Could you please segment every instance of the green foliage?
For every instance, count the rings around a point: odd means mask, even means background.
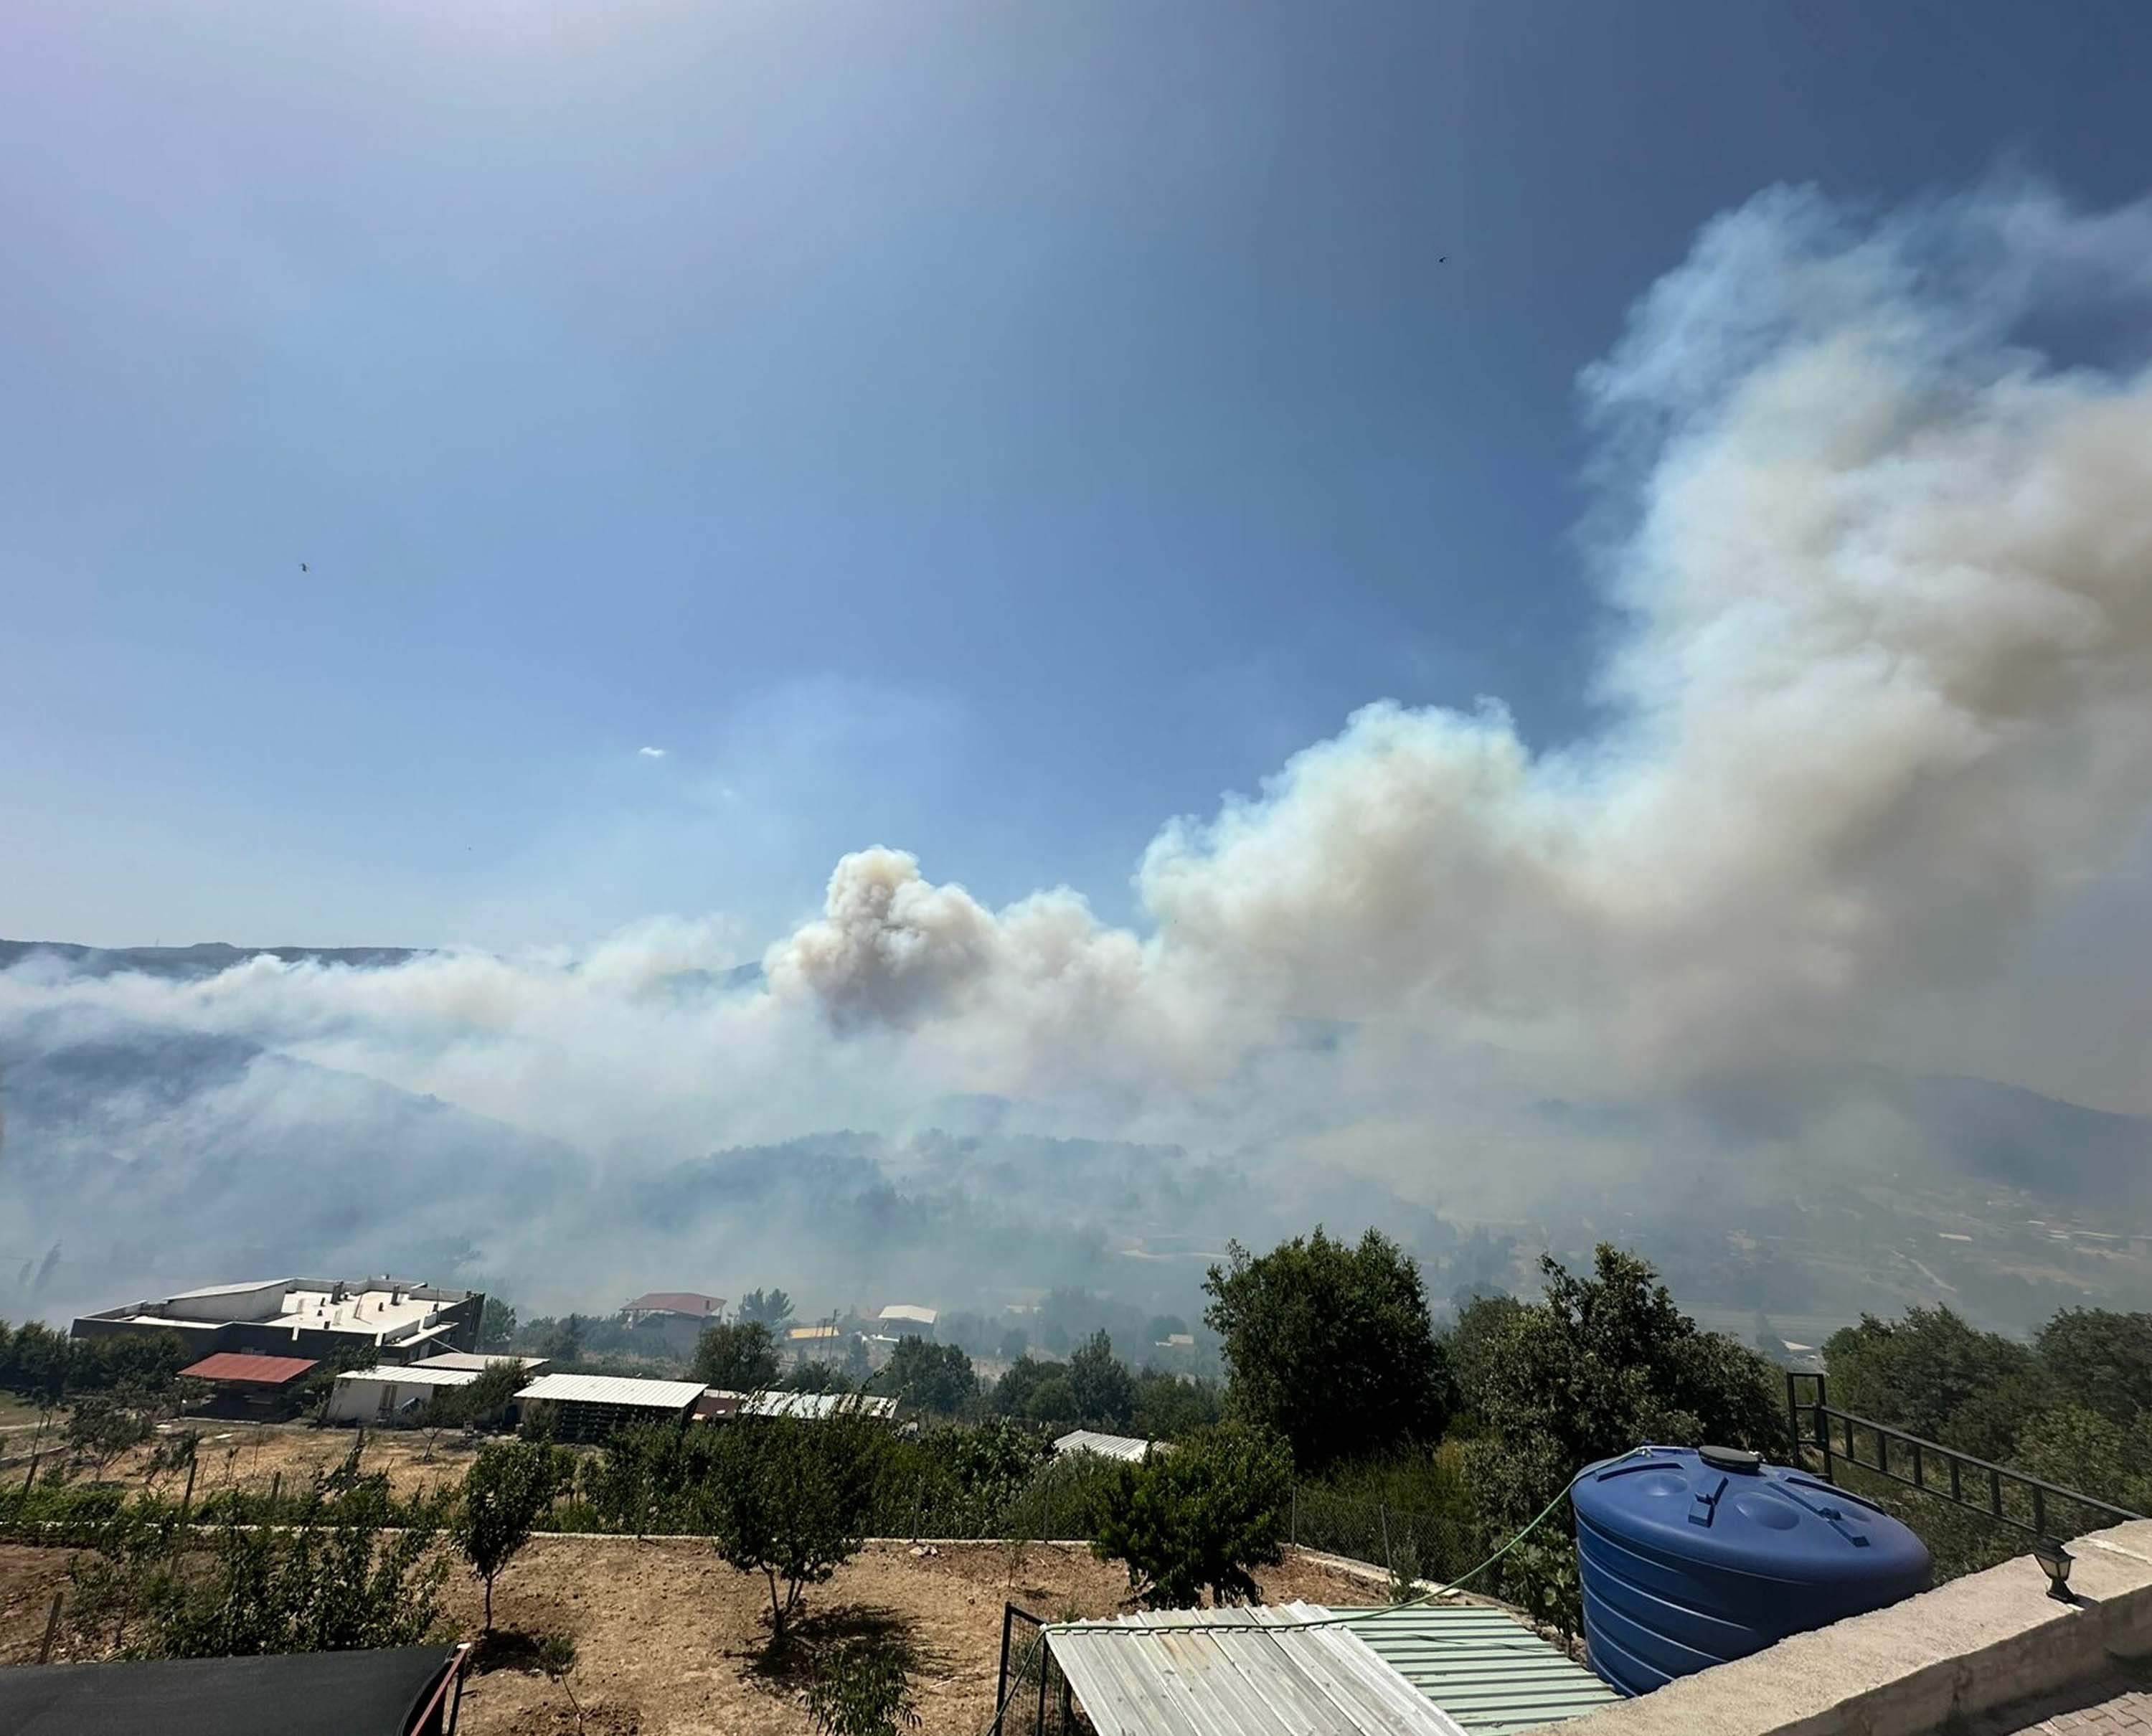
[[[785,1327],[794,1317],[794,1304],[787,1292],[774,1286],[767,1291],[759,1288],[748,1292],[736,1308],[736,1320],[742,1323],[763,1325],[769,1329],[773,1336]]]
[[[698,1339],[693,1365],[694,1378],[710,1386],[739,1392],[759,1392],[774,1386],[780,1368],[771,1327],[759,1320],[716,1325],[704,1330]]]
[[[1899,1322],[1886,1322],[1865,1313],[1858,1325],[1835,1332],[1824,1345],[1834,1405],[1931,1439],[1945,1439],[1953,1414],[1963,1405],[2011,1382],[2022,1383],[2038,1376],[2038,1363],[2030,1348],[1996,1333],[1979,1331],[1947,1307],[1913,1307]]]
[[[781,1645],[805,1586],[823,1582],[860,1548],[876,1481],[876,1462],[887,1437],[881,1425],[863,1418],[836,1417],[813,1422],[772,1419],[737,1422],[719,1429],[711,1475],[699,1490],[720,1557],[741,1571],[764,1573],[771,1598],[773,1645]]]
[[[1190,1607],[1208,1590],[1214,1603],[1251,1601],[1259,1594],[1251,1568],[1279,1561],[1292,1490],[1293,1459],[1282,1439],[1245,1427],[1228,1425],[1170,1451],[1155,1451],[1140,1464],[1120,1464],[1107,1490],[1094,1550],[1100,1558],[1124,1562],[1132,1591],[1146,1607]]]
[[[825,1736],[896,1736],[896,1733],[919,1728],[921,1722],[911,1692],[909,1657],[901,1647],[864,1637],[848,1640],[826,1650],[816,1658],[807,1692],[807,1709],[815,1728]]]
[[[888,1363],[871,1383],[877,1391],[897,1396],[906,1407],[945,1416],[955,1416],[977,1397],[978,1380],[969,1359],[957,1346],[934,1344],[922,1338],[907,1336],[900,1339]]]
[[[1127,1367],[1114,1357],[1109,1336],[1102,1329],[1091,1335],[1070,1357],[1067,1377],[1076,1419],[1083,1426],[1114,1432],[1125,1430],[1133,1415],[1136,1396],[1135,1381]]]
[[[480,1348],[485,1350],[505,1349],[513,1343],[517,1333],[517,1312],[515,1307],[500,1297],[489,1295],[484,1302],[480,1322]]]
[[[1549,1256],[1541,1259],[1546,1291],[1543,1302],[1494,1312],[1475,1324],[1480,1340],[1464,1361],[1472,1381],[1464,1401],[1487,1433],[1468,1454],[1469,1470],[1490,1522],[1499,1526],[1526,1520],[1557,1494],[1581,1465],[1648,1442],[1676,1444],[1716,1444],[1783,1451],[1782,1390],[1770,1366],[1730,1338],[1701,1332],[1676,1306],[1649,1265],[1627,1253],[1601,1244],[1591,1277],[1576,1277]]]
[[[459,1387],[439,1388],[418,1418],[419,1426],[434,1429],[448,1428],[497,1429],[502,1426],[517,1392],[529,1383],[523,1368],[512,1360],[491,1361],[475,1380]]]
[[[469,1469],[452,1524],[453,1541],[485,1587],[485,1629],[491,1632],[494,1585],[500,1574],[524,1547],[557,1488],[553,1449],[545,1445],[525,1442],[504,1442],[485,1446]]]
[[[1260,1258],[1231,1243],[1228,1266],[1210,1267],[1205,1290],[1213,1298],[1205,1320],[1224,1340],[1231,1402],[1238,1415],[1285,1435],[1301,1464],[1315,1470],[1354,1453],[1440,1438],[1451,1395],[1446,1364],[1435,1339],[1417,1264],[1388,1238],[1371,1228],[1356,1246],[1331,1238],[1318,1226],[1310,1236],[1287,1242]]]
[[[1135,1378],[1134,1409],[1128,1425],[1131,1433],[1154,1440],[1179,1440],[1220,1422],[1224,1411],[1223,1396],[1216,1382],[1187,1378],[1148,1368]]]
[[[133,1657],[190,1657],[395,1647],[418,1643],[434,1624],[444,1564],[434,1551],[439,1521],[430,1507],[393,1502],[384,1478],[358,1476],[339,1487],[319,1479],[302,1499],[297,1520],[282,1528],[244,1521],[236,1513],[207,1536],[178,1526],[152,1503],[114,1512],[100,1533],[96,1551],[70,1563],[72,1616],[79,1631],[95,1645]]]
[[[114,1459],[150,1439],[154,1431],[149,1418],[103,1395],[89,1395],[76,1400],[63,1437],[72,1453],[92,1464],[96,1475],[101,1478]]]
[[[997,1346],[997,1359],[1004,1363],[1012,1363],[1028,1354],[1029,1341],[1021,1328],[1013,1327],[1003,1331]]]
[[[2060,1311],[2039,1331],[2037,1353],[2046,1371],[2073,1403],[2120,1424],[2152,1409],[2152,1314],[2079,1308]]]
[[[10,1332],[0,1322],[0,1389],[43,1407],[56,1405],[71,1393],[112,1393],[137,1409],[169,1403],[178,1370],[190,1360],[189,1353],[175,1333],[121,1334],[103,1338],[76,1340],[33,1321]]]

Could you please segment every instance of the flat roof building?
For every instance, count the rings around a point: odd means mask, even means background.
[[[221,1352],[327,1358],[355,1350],[370,1351],[382,1363],[405,1363],[445,1352],[476,1351],[483,1292],[436,1287],[385,1277],[360,1281],[280,1278],[208,1287],[79,1317],[71,1334],[79,1339],[169,1333],[177,1335],[195,1357]]]

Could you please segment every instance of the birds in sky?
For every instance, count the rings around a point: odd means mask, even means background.
[[[300,571],[303,573],[308,572],[309,569],[307,563],[302,561],[300,564]]]

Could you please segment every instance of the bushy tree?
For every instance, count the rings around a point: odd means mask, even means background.
[[[452,1523],[452,1537],[473,1571],[484,1583],[485,1632],[492,1632],[494,1586],[499,1576],[526,1545],[556,1490],[554,1451],[547,1445],[525,1442],[505,1442],[486,1445],[469,1468]]]
[[[977,1396],[978,1381],[969,1359],[957,1345],[941,1345],[908,1335],[899,1341],[888,1363],[872,1382],[875,1389],[896,1396],[908,1407],[944,1416],[956,1415]]]
[[[1207,1590],[1214,1603],[1251,1601],[1260,1594],[1252,1568],[1277,1563],[1292,1498],[1294,1467],[1289,1449],[1281,1438],[1242,1426],[1226,1426],[1171,1449],[1156,1449],[1141,1464],[1122,1464],[1105,1490],[1094,1551],[1100,1558],[1122,1561],[1138,1601],[1151,1607],[1192,1607]]]
[[[2139,1414],[2152,1411],[2152,1314],[2073,1307],[2058,1312],[2039,1332],[2035,1345],[2041,1365],[2073,1402],[2114,1422],[2125,1424]]]
[[[1946,1439],[1953,1414],[1967,1403],[2011,1382],[2018,1385],[2039,1377],[2037,1361],[2029,1348],[1996,1333],[1977,1330],[1948,1307],[1911,1307],[1901,1321],[1887,1322],[1865,1313],[1858,1324],[1832,1334],[1824,1347],[1832,1401],[1837,1407],[1932,1439]]]
[[[860,1548],[875,1482],[875,1459],[884,1442],[880,1425],[861,1418],[840,1416],[816,1421],[768,1419],[734,1422],[720,1430],[710,1475],[699,1490],[720,1557],[740,1571],[764,1573],[770,1592],[773,1646],[781,1646],[805,1586],[823,1582]]]
[[[807,1692],[807,1709],[815,1728],[825,1736],[896,1736],[897,1732],[920,1728],[921,1722],[911,1692],[910,1660],[904,1648],[885,1641],[855,1637],[830,1647],[816,1658]]]
[[[1011,1327],[1002,1332],[997,1347],[997,1359],[1012,1364],[1028,1354],[1029,1340],[1020,1327]]]
[[[1176,1440],[1219,1422],[1223,1414],[1223,1396],[1215,1382],[1184,1377],[1148,1368],[1136,1377],[1134,1408],[1129,1425],[1133,1432],[1149,1439]]]
[[[515,1340],[517,1331],[517,1312],[515,1307],[500,1297],[489,1295],[484,1302],[480,1332],[480,1348],[486,1350],[507,1348]]]
[[[1780,1388],[1769,1366],[1733,1338],[1700,1331],[1677,1307],[1650,1266],[1632,1255],[1601,1244],[1591,1277],[1576,1277],[1551,1256],[1543,1256],[1544,1302],[1491,1312],[1478,1324],[1487,1330],[1469,1358],[1465,1402],[1489,1434],[1473,1445],[1473,1473],[1490,1517],[1503,1522],[1530,1516],[1586,1463],[1646,1444],[1715,1444],[1767,1450],[1784,1450]]]
[[[114,1458],[150,1439],[154,1431],[150,1420],[140,1411],[128,1408],[104,1395],[88,1395],[75,1401],[68,1424],[64,1439],[74,1454],[91,1463],[95,1475],[101,1478]]]
[[[794,1317],[794,1303],[784,1289],[774,1287],[766,1291],[759,1287],[750,1291],[740,1300],[734,1314],[738,1323],[763,1325],[774,1335],[785,1327]]]
[[[349,1459],[339,1471],[314,1481],[292,1523],[272,1528],[231,1521],[208,1535],[165,1523],[116,1525],[105,1529],[96,1552],[70,1563],[75,1626],[96,1647],[132,1657],[180,1658],[401,1647],[418,1643],[434,1624],[445,1564],[435,1550],[439,1522],[431,1507],[394,1502],[384,1476],[361,1475]]]
[[[779,1363],[770,1327],[759,1320],[713,1326],[704,1330],[698,1339],[693,1366],[694,1377],[708,1386],[741,1392],[758,1392],[774,1385],[779,1371]]]
[[[1103,1330],[1095,1332],[1073,1353],[1068,1367],[1068,1382],[1076,1418],[1084,1426],[1112,1431],[1127,1429],[1134,1411],[1136,1395],[1135,1382],[1128,1368],[1114,1355],[1110,1337]]]
[[[1222,1337],[1230,1373],[1229,1395],[1238,1415],[1285,1435],[1303,1469],[1317,1470],[1352,1453],[1440,1438],[1449,1404],[1449,1380],[1434,1332],[1417,1262],[1373,1228],[1356,1246],[1331,1238],[1319,1227],[1258,1257],[1231,1243],[1228,1265],[1209,1268],[1205,1322]]]

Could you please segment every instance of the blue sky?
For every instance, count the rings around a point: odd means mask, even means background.
[[[1064,880],[1121,916],[1134,859],[1167,815],[1210,810],[1373,698],[1457,704],[1499,694],[1539,744],[1590,732],[1594,653],[1610,628],[1571,542],[1588,450],[1574,382],[1708,218],[1779,180],[1888,205],[2021,161],[2093,206],[2142,194],[2152,155],[2152,24],[2132,5],[1267,5],[109,6],[27,0],[0,18],[0,572],[11,632],[0,704],[0,934],[118,942],[577,942],[651,911],[733,911],[758,937],[810,907],[839,851],[888,842],[997,902]]]

